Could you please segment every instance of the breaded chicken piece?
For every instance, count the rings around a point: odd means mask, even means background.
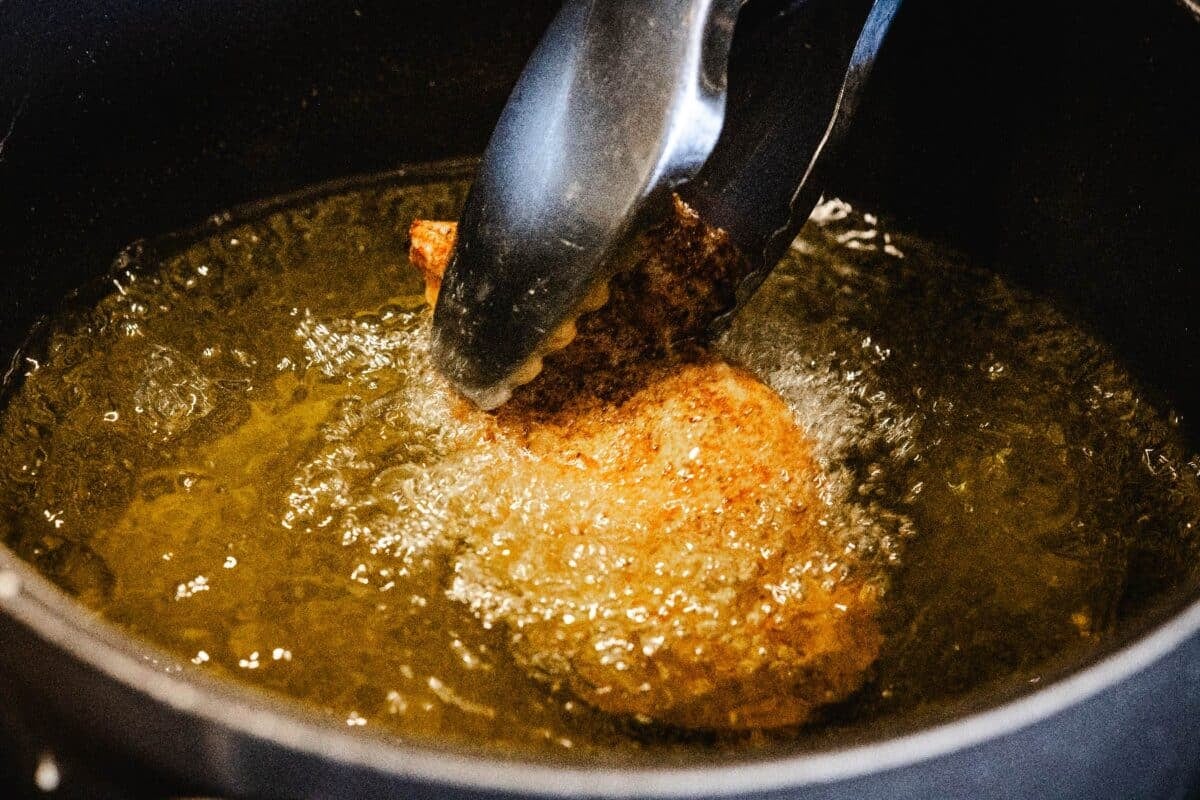
[[[497,446],[510,451],[503,470],[484,480],[492,496],[490,524],[471,526],[489,534],[469,540],[458,560],[451,596],[470,604],[485,622],[508,624],[518,657],[539,677],[565,686],[597,708],[697,728],[774,727],[802,722],[815,709],[856,689],[879,650],[874,589],[828,565],[843,555],[836,527],[821,526],[829,510],[820,499],[811,449],[780,397],[742,369],[704,359],[693,363],[647,365],[638,388],[619,403],[580,397],[549,417],[531,420],[516,407],[499,413]]]
[[[729,269],[727,243],[701,227],[680,203],[677,226],[654,234],[661,245],[613,282],[612,302],[579,322],[579,337],[492,417],[494,461],[483,476],[472,531],[459,548],[450,596],[470,605],[485,625],[507,625],[515,654],[537,678],[562,687],[606,711],[697,729],[771,728],[802,723],[820,706],[844,698],[861,685],[880,648],[876,584],[857,574],[835,512],[819,496],[821,475],[808,442],[781,398],[747,371],[707,355],[700,341],[709,320],[731,303],[736,270]],[[414,224],[411,259],[428,276],[439,277],[446,263],[429,256],[451,250],[428,240],[429,223]]]

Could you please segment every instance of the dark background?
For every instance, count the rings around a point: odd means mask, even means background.
[[[2,0],[0,14],[0,262],[13,279],[0,302],[0,342],[8,345],[67,283],[80,283],[129,241],[193,223],[227,206],[343,175],[389,169],[401,163],[479,152],[523,60],[558,4],[541,0],[521,2],[356,2],[328,0],[178,2]],[[1200,214],[1200,27],[1182,3],[1171,0],[984,2],[980,0],[907,0],[895,23],[832,187],[945,239],[1029,284],[1052,291],[1114,338],[1153,385],[1168,385],[1185,409],[1200,401],[1200,388],[1184,386],[1197,364],[1191,300],[1200,288],[1195,243]],[[1186,337],[1186,354],[1160,344]]]

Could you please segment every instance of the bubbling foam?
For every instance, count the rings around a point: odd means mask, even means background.
[[[560,552],[592,577],[596,616],[611,612],[609,636],[577,639],[593,600],[521,589],[539,577],[538,561],[514,555],[525,519],[549,522],[545,509],[562,501],[560,521],[613,500],[601,487],[557,480],[568,457],[533,462],[520,437],[461,409],[429,365],[420,284],[403,261],[413,218],[454,219],[462,203],[466,181],[424,179],[416,184],[378,184],[294,204],[239,221],[225,215],[185,242],[132,246],[106,279],[107,297],[51,327],[3,415],[0,534],[9,546],[101,614],[190,664],[308,702],[352,729],[379,727],[404,737],[582,759],[700,759],[767,746],[801,747],[850,723],[853,737],[905,716],[1044,681],[1053,659],[1083,657],[1126,631],[1136,612],[1195,577],[1200,510],[1196,464],[1172,419],[1156,412],[1108,351],[1050,308],[923,240],[886,230],[876,218],[833,200],[824,205],[718,346],[779,393],[809,445],[805,508],[828,523],[824,547],[811,542],[778,560],[781,573],[758,582],[772,607],[806,595],[805,577],[831,575],[830,588],[871,587],[885,638],[867,684],[807,728],[741,735],[694,734],[595,710],[562,675],[582,648],[565,647],[552,632],[593,649],[593,688],[615,691],[649,659],[670,652],[670,636],[646,627],[655,604],[602,588],[629,560],[603,533],[618,523],[589,515],[588,530]],[[687,568],[720,572],[720,559],[697,558]]]

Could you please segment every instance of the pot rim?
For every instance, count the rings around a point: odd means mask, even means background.
[[[385,774],[393,778],[475,790],[496,790],[543,796],[642,797],[672,798],[728,794],[832,783],[913,765],[978,745],[1032,725],[1100,693],[1168,655],[1200,629],[1200,599],[1194,601],[1132,641],[1079,670],[1030,693],[986,709],[885,740],[763,760],[704,766],[662,767],[598,767],[545,764],[509,758],[439,750],[424,744],[405,745],[387,737],[340,731],[327,720],[289,700],[244,687],[231,680],[203,674],[148,643],[142,643],[79,604],[8,549],[0,545],[0,611],[32,631],[39,639],[105,678],[173,710],[251,739],[273,743],[297,754]]]

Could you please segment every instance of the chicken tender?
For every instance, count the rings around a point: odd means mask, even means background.
[[[855,568],[837,510],[821,498],[822,475],[808,441],[781,397],[748,372],[705,353],[702,336],[709,320],[732,302],[737,265],[729,259],[729,245],[678,205],[678,218],[634,269],[614,279],[610,304],[579,321],[579,336],[555,358],[548,369],[490,418],[493,461],[477,475],[472,523],[456,557],[450,596],[469,605],[486,626],[506,625],[516,657],[537,677],[604,710],[697,729],[768,728],[802,723],[820,706],[844,698],[860,686],[882,643],[877,621],[878,585]],[[416,224],[411,259],[428,276],[439,277],[446,264],[429,256],[451,250],[428,242],[429,223]]]

